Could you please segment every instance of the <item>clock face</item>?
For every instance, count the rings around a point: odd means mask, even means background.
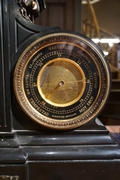
[[[72,129],[78,127],[95,118],[99,113],[105,104],[107,100],[110,90],[110,74],[108,64],[98,46],[86,37],[80,34],[76,34],[69,32],[59,31],[61,32],[55,32],[41,37],[28,46],[24,51],[19,58],[15,68],[14,75],[14,87],[15,95],[17,99],[19,104],[23,110],[31,119],[40,124],[49,128],[57,129],[61,130]]]
[[[77,65],[77,63],[67,58],[61,58],[63,57],[59,58],[56,58],[52,60],[47,62],[43,67],[39,73],[37,79],[37,84],[38,90],[42,98],[48,103],[54,106],[61,107],[66,107],[71,105],[78,101],[82,95],[84,91],[85,87],[86,81],[84,73],[80,67],[80,66]]]

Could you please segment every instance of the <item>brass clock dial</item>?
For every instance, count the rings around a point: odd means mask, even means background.
[[[64,31],[54,32],[39,38],[29,45],[24,51],[19,58],[15,68],[14,75],[14,88],[15,94],[19,104],[25,113],[33,120],[40,124],[49,128],[65,130],[68,129],[72,129],[80,126],[84,124],[97,116],[105,104],[107,100],[110,90],[110,73],[108,63],[104,57],[103,53],[96,44],[86,37],[82,35]]]
[[[54,106],[61,107],[66,107],[71,105],[78,101],[82,95],[84,91],[86,82],[84,74],[81,68],[77,64],[77,63],[69,59],[65,58],[57,58],[47,62],[45,66],[43,66],[43,67],[38,75],[37,82],[38,91],[39,91],[41,96],[45,101]]]

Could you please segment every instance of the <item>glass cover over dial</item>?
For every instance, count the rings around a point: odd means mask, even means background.
[[[39,91],[41,96],[45,101],[54,106],[61,107],[65,107],[73,104],[79,100],[83,93],[85,88],[86,81],[84,73],[78,64],[73,61],[66,58],[57,58],[55,59],[50,61],[45,64],[47,65],[43,66],[43,67],[38,75],[37,83],[38,91]]]

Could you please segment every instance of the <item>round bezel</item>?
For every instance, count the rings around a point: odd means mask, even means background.
[[[108,63],[105,58],[100,48],[88,38],[80,34],[76,34],[72,32],[61,31],[48,34],[36,40],[27,47],[23,52],[19,58],[15,68],[14,75],[14,87],[15,95],[19,104],[23,110],[31,119],[40,124],[49,128],[65,130],[68,129],[72,129],[78,127],[95,118],[99,114],[106,102],[110,91],[110,72]]]

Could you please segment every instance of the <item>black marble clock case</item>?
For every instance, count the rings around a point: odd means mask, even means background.
[[[0,75],[1,79],[0,88],[0,179],[6,179],[9,177],[21,180],[46,180],[61,179],[78,180],[83,177],[86,180],[93,180],[100,179],[104,180],[108,179],[113,180],[118,180],[120,176],[120,146],[109,133],[97,118],[82,126],[74,130],[61,132],[61,131],[48,130],[47,128],[44,128],[32,121],[22,110],[18,104],[15,97],[13,87],[13,72],[19,56],[29,44],[44,34],[55,31],[60,30],[59,26],[54,28],[50,27],[44,27],[32,24],[24,19],[19,12],[19,7],[15,0],[1,0],[0,3]]]

